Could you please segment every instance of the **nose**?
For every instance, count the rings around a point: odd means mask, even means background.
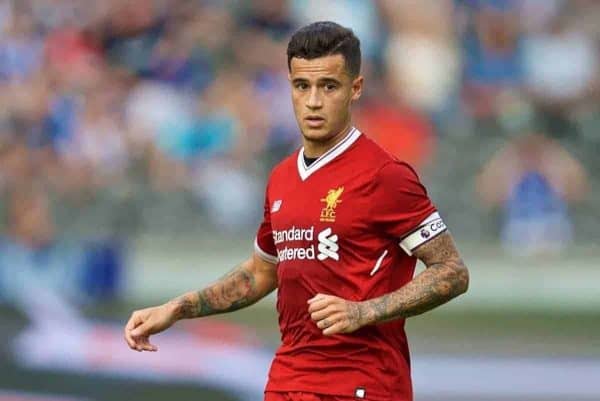
[[[318,88],[314,87],[311,90],[309,95],[307,99],[306,105],[310,110],[318,109],[322,107],[322,101]]]

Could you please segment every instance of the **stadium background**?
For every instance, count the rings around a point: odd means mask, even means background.
[[[161,302],[213,280],[249,254],[262,206],[263,187],[270,167],[300,143],[287,91],[285,48],[291,31],[310,21],[329,19],[353,28],[362,43],[366,92],[355,111],[357,125],[397,156],[414,163],[457,240],[473,276],[469,294],[429,314],[408,320],[407,329],[412,346],[416,400],[511,401],[600,400],[600,268],[600,172],[597,156],[600,149],[600,3],[593,0],[341,0],[239,1],[145,0],[90,2],[82,0],[1,0],[0,5],[0,329],[0,400],[257,400],[278,336],[273,296],[235,314],[182,324],[155,339],[162,351],[152,355],[129,352],[121,336],[122,326],[133,309]]]

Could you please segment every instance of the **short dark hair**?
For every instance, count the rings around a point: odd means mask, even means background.
[[[289,42],[287,50],[288,64],[288,68],[291,72],[291,60],[295,57],[309,60],[330,55],[341,54],[345,60],[345,66],[350,75],[354,77],[359,75],[361,66],[361,59],[360,42],[351,29],[342,26],[334,22],[328,21],[320,21],[304,26],[294,33]]]

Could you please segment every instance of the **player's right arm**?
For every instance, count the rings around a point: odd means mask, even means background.
[[[267,261],[255,253],[252,257],[239,265],[215,282],[201,290],[188,292],[162,305],[144,309],[133,312],[125,328],[125,339],[131,349],[139,351],[156,351],[157,347],[149,342],[150,335],[162,332],[174,324],[177,320],[194,318],[235,311],[253,304],[274,290],[277,286],[277,277],[276,264]]]

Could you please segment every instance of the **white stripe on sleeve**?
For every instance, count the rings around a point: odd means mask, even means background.
[[[259,245],[256,238],[255,237],[254,246],[255,252],[264,260],[270,263],[277,264],[278,262],[278,257],[270,254],[262,250]]]

